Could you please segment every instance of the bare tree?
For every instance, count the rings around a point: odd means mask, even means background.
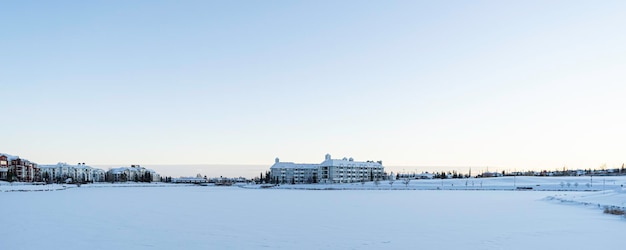
[[[411,180],[410,178],[406,178],[402,181],[403,183],[403,185],[404,183],[407,188]]]

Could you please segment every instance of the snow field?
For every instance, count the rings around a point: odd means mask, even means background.
[[[414,190],[515,190],[519,187],[530,187],[536,191],[597,191],[621,189],[626,185],[626,176],[597,176],[591,177],[587,176],[571,177],[542,177],[522,176],[514,177],[506,176],[508,177],[486,178],[452,179],[430,179],[410,180],[409,185],[405,185],[402,180],[395,180],[391,186],[388,180],[381,180],[377,186],[374,182],[358,183],[326,184],[301,184],[297,185],[283,184],[276,188],[285,189],[339,189],[343,190],[352,189],[388,189],[401,190],[405,189]]]
[[[6,216],[2,223],[5,227],[3,249],[197,249],[477,249],[595,249],[620,247],[624,224],[622,217],[602,214],[601,210],[546,201],[544,197],[560,192],[460,191],[382,190],[303,190],[245,189],[234,187],[145,187],[81,188],[52,192],[0,192],[0,212]]]

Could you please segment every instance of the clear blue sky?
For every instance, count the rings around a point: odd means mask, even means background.
[[[0,3],[0,108],[4,114],[0,126],[0,152],[18,155],[39,163],[78,162],[96,164],[272,164],[274,157],[297,162],[320,162],[327,152],[336,157],[351,156],[358,160],[383,160],[386,166],[491,166],[507,169],[599,167],[603,163],[613,166],[626,162],[626,1],[7,1]]]

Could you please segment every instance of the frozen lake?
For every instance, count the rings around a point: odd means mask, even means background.
[[[600,209],[542,200],[559,192],[380,190],[340,190],[326,191],[245,189],[233,187],[114,187],[89,188],[80,187],[61,191],[45,192],[9,192],[0,194],[3,234],[2,249],[256,249],[522,249],[580,249],[623,248],[622,238],[626,222],[622,217],[603,214]]]

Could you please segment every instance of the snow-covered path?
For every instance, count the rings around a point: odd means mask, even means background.
[[[326,191],[246,189],[232,187],[120,187],[114,188],[76,188],[52,192],[12,192],[0,193],[0,212],[3,216],[2,249],[256,249],[569,249],[621,248],[623,232],[626,222],[622,217],[603,214],[601,210],[581,206],[563,205],[542,199],[558,192],[464,191],[377,190],[340,190]]]

